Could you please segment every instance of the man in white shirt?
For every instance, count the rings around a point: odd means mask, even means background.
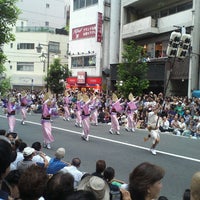
[[[67,173],[69,173],[73,175],[74,179],[74,188],[78,188],[77,187],[84,173],[78,170],[79,166],[80,168],[81,160],[78,158],[73,158],[70,166],[67,166],[61,169],[60,172]]]

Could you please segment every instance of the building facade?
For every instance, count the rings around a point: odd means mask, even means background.
[[[65,30],[66,22],[67,5],[64,0],[63,1],[47,0],[49,1],[38,0],[34,1],[22,0],[17,2],[17,6],[21,9],[21,13],[16,24],[16,27],[12,28],[15,35],[15,41],[11,42],[8,44],[4,45],[3,50],[7,58],[7,62],[5,63],[6,71],[5,76],[10,77],[11,81],[12,88],[17,88],[24,89],[22,88],[33,89],[41,89],[45,87],[45,83],[44,79],[47,74],[50,64],[54,61],[55,56],[60,58],[61,64],[66,65],[68,64],[67,54],[68,42],[68,37]],[[40,43],[43,51],[40,53],[37,52],[36,48]],[[43,60],[40,59],[43,54]]]
[[[197,22],[199,19],[199,6],[200,2],[197,0],[171,0],[167,1],[163,0],[122,0],[121,13],[121,23],[120,46],[120,52],[124,51],[122,46],[130,40],[134,40],[139,45],[143,46],[147,57],[149,67],[148,78],[150,82],[150,89],[159,92],[164,92],[168,95],[180,95],[191,96],[192,90],[199,89],[199,46],[200,42],[199,31],[199,25]],[[178,31],[182,34],[186,33],[191,34],[192,38],[191,48],[184,59],[172,58],[168,58],[167,54],[166,54],[168,46],[170,35],[173,31]]]
[[[94,90],[105,90],[110,82],[108,75],[111,63],[119,63],[119,45],[120,23],[120,0],[111,0],[107,1],[101,0],[70,0],[70,19],[69,42],[69,66],[72,72],[72,77],[67,78],[67,86],[71,88],[77,88],[85,90],[91,89]]]

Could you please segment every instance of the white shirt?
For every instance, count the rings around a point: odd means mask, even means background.
[[[74,188],[78,188],[77,187],[83,175],[83,172],[79,171],[76,166],[70,165],[72,166],[67,166],[61,169],[60,172],[67,173],[71,173],[69,174],[73,175],[74,179]]]
[[[12,164],[17,168],[17,163],[20,161],[24,159],[23,153],[21,152],[17,152],[17,156],[15,160]]]

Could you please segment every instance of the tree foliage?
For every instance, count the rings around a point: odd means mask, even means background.
[[[148,88],[149,86],[149,82],[146,78],[148,68],[147,63],[142,61],[142,57],[143,47],[139,46],[136,45],[134,41],[130,41],[127,45],[126,43],[124,47],[124,51],[122,54],[122,60],[123,62],[118,65],[118,71],[117,69],[118,75],[118,81],[117,86],[118,92],[122,94],[123,96],[128,97],[129,93],[132,92],[134,96],[137,96],[142,94],[144,90]]]
[[[52,63],[50,66],[50,68],[47,76],[46,79],[49,89],[50,87],[51,92],[56,94],[57,95],[63,93],[65,89],[65,85],[64,83],[67,77],[71,76],[71,71],[70,73],[69,69],[67,65],[61,65],[60,60],[61,59],[54,59],[53,65]]]
[[[3,72],[6,70],[4,66],[4,64],[6,61],[6,57],[3,52],[1,48],[4,44],[15,40],[15,37],[12,31],[12,29],[15,25],[19,15],[20,11],[17,7],[16,4],[17,0],[0,0],[0,76],[2,77]],[[10,79],[1,79],[0,77],[0,86],[1,84],[0,90],[1,94],[4,94],[5,91],[9,89],[10,89]]]

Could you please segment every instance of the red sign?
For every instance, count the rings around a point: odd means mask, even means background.
[[[96,35],[96,24],[91,24],[93,25],[84,26],[76,28],[73,28],[72,31],[72,40],[74,40],[86,38],[95,37]]]
[[[102,38],[102,13],[98,12],[98,16],[97,29],[97,42],[101,42]]]
[[[86,77],[86,83],[89,85],[93,85],[97,84],[101,85],[102,83],[102,78],[100,77]],[[67,79],[67,83],[70,85],[74,85],[78,84],[78,77],[70,77],[68,78]]]
[[[85,84],[86,82],[86,72],[77,72],[77,84]]]
[[[77,82],[77,77],[68,77],[70,78],[66,78],[68,79],[66,80],[68,84],[73,85],[75,85]]]
[[[100,84],[100,86],[102,82],[102,78],[100,77],[89,77],[86,79],[86,83],[89,84]]]

